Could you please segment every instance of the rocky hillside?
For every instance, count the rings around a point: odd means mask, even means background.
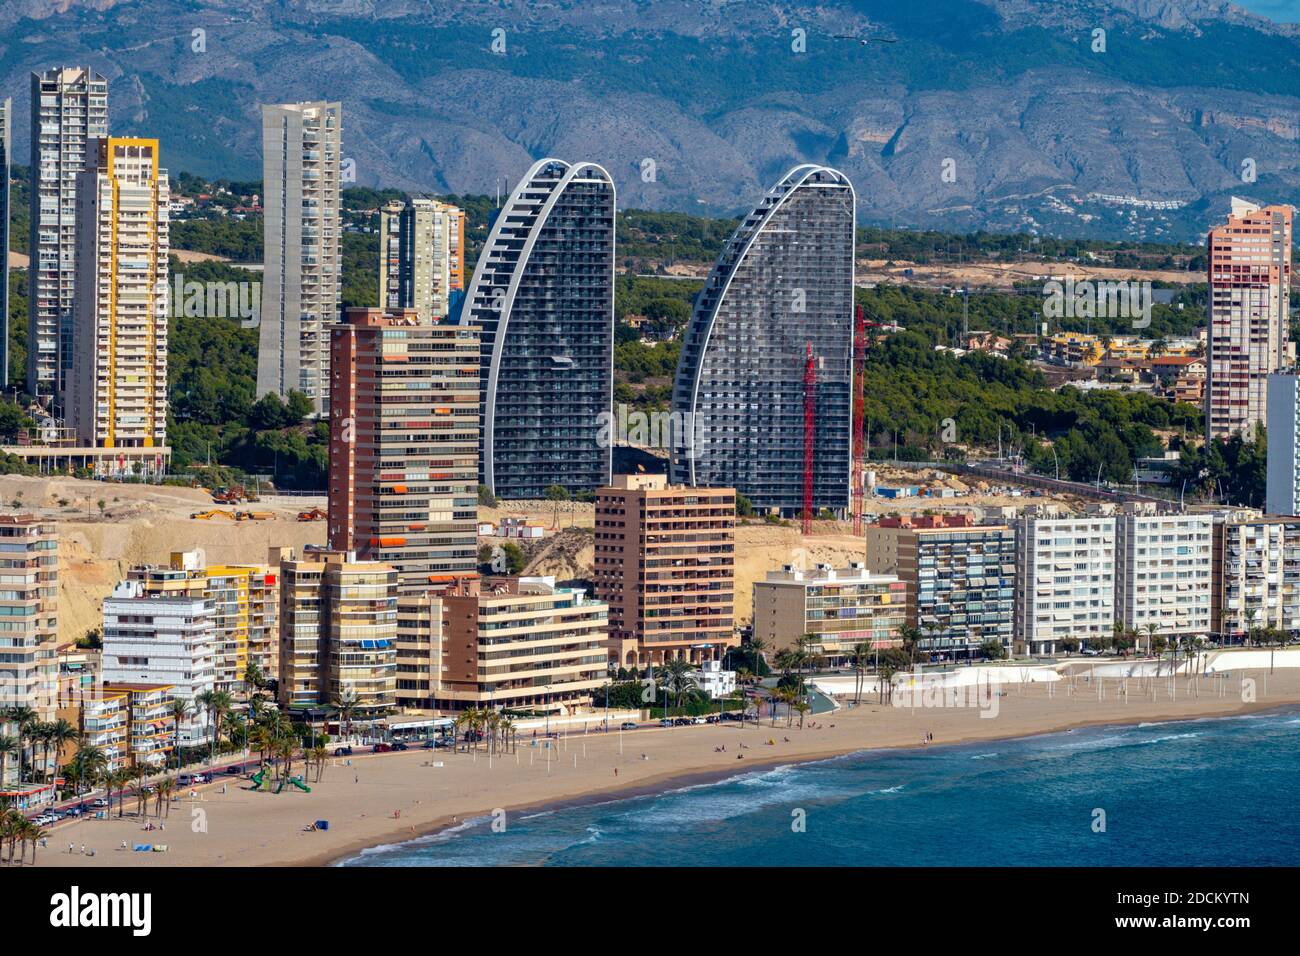
[[[0,94],[14,97],[19,156],[25,153],[28,72],[50,64],[88,62],[110,76],[113,130],[161,136],[171,169],[252,178],[260,176],[258,103],[315,98],[343,100],[344,142],[359,183],[481,194],[512,183],[533,159],[546,155],[597,160],[614,173],[623,206],[735,214],[796,161],[828,161],[847,171],[856,185],[863,222],[1153,238],[1192,238],[1224,210],[1229,193],[1293,202],[1300,197],[1300,41],[1294,31],[1214,0],[928,0],[924,3],[870,0],[839,4],[653,0],[427,3],[422,0],[146,0],[0,0]]]

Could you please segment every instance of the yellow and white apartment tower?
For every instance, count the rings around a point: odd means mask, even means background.
[[[70,423],[81,445],[110,449],[159,449],[159,458],[134,453],[97,459],[96,472],[113,476],[138,464],[145,470],[161,467],[166,435],[167,394],[168,270],[169,235],[168,226],[169,191],[167,173],[159,165],[159,145],[156,139],[110,137],[96,140],[78,184],[78,299],[70,398]]]

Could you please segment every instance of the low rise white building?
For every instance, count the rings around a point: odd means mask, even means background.
[[[712,700],[730,696],[735,693],[737,682],[737,675],[735,671],[723,670],[720,661],[714,660],[703,661],[700,669],[690,672],[697,688],[707,693]]]

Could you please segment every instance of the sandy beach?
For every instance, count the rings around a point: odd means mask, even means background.
[[[520,738],[516,752],[494,755],[421,750],[329,760],[310,794],[287,788],[279,795],[245,790],[244,779],[224,778],[174,802],[161,820],[166,830],[143,831],[146,821],[158,822],[151,799],[146,818],[133,818],[135,798],[126,798],[127,817],[104,820],[83,820],[57,826],[36,859],[39,866],[324,866],[368,847],[410,839],[499,809],[511,813],[586,800],[663,789],[681,782],[719,778],[766,767],[878,748],[919,746],[932,733],[935,745],[1030,735],[1083,726],[1231,715],[1300,704],[1300,669],[1244,672],[1222,680],[1178,678],[1172,690],[1169,679],[1006,685],[993,717],[987,701],[963,707],[891,706],[865,696],[861,705],[790,727],[764,717],[760,726],[728,724],[570,735],[548,749],[542,739]],[[118,849],[122,843],[166,843],[167,853]],[[329,820],[328,831],[304,831],[314,820]],[[1243,694],[1242,678],[1254,680],[1254,694]],[[96,851],[94,857],[80,855],[83,845]]]

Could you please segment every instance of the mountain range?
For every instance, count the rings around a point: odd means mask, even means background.
[[[236,179],[260,178],[260,103],[318,99],[343,101],[345,155],[355,161],[356,183],[444,193],[507,191],[533,160],[545,156],[598,161],[614,174],[621,206],[733,215],[750,207],[790,166],[803,161],[836,165],[855,182],[861,223],[963,230],[1025,230],[1057,235],[1192,240],[1225,214],[1231,194],[1267,201],[1300,201],[1300,32],[1216,0],[855,0],[843,3],[772,3],[761,0],[577,0],[474,2],[330,0],[0,0],[0,97],[14,97],[18,156],[26,155],[29,72],[57,65],[89,64],[110,78],[110,116],[114,133],[159,136],[168,168]]]

